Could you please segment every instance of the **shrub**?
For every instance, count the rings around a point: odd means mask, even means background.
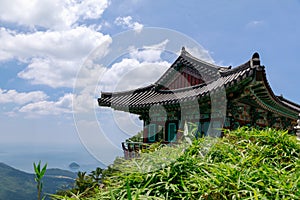
[[[259,130],[248,128],[241,128],[234,131],[224,131],[224,138],[202,138],[198,140],[194,140],[192,145],[188,146],[182,144],[175,146],[167,146],[153,152],[143,154],[138,158],[130,160],[118,159],[110,168],[110,172],[103,177],[104,188],[96,190],[94,194],[88,199],[300,199],[300,146],[294,136],[290,136],[284,131],[278,131],[271,129]]]

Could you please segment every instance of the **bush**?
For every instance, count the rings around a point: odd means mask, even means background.
[[[106,174],[103,178],[104,188],[96,191],[89,199],[300,199],[300,146],[294,136],[290,136],[284,131],[278,131],[271,129],[259,130],[247,128],[241,128],[234,131],[225,131],[223,138],[203,138],[194,141],[192,145],[188,147],[184,144],[176,146],[167,146],[153,152],[142,154],[140,158],[129,160],[118,159],[116,163],[110,167],[112,172]]]

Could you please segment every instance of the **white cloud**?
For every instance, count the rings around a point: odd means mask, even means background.
[[[196,47],[191,48],[189,47],[185,47],[186,51],[188,52],[193,56],[201,60],[214,64],[215,62],[211,56],[210,55],[209,51],[203,48],[200,49]],[[180,54],[179,52],[178,55]]]
[[[30,117],[33,117],[41,115],[58,115],[66,113],[72,113],[72,101],[73,95],[69,93],[61,97],[56,101],[39,101],[31,103],[25,105],[19,109],[18,108],[18,112],[23,113]]]
[[[247,25],[246,23],[246,28],[255,28],[261,26],[265,23],[263,20],[252,20],[254,21],[250,21]]]
[[[141,50],[134,47],[129,47],[129,58],[124,58],[119,62],[113,64],[111,68],[106,69],[104,74],[101,76],[98,91],[120,91],[134,89],[152,84],[166,71],[171,64],[166,61],[162,61],[161,54],[163,53],[168,42],[168,39],[160,43],[149,46],[144,46]]]
[[[59,87],[72,87],[77,71],[80,67],[83,61],[90,51],[94,49],[101,44],[102,45],[98,50],[105,52],[108,46],[111,41],[110,37],[94,30],[90,27],[77,27],[73,29],[64,31],[52,31],[28,33],[27,34],[19,33],[3,28],[0,29],[0,39],[2,41],[0,48],[0,60],[7,60],[15,58],[25,63],[28,63],[28,67],[18,74],[19,77],[30,81],[34,84],[44,84],[54,88]]]
[[[86,0],[82,1],[79,1],[81,2],[77,4],[78,15],[83,17],[83,19],[96,19],[100,18],[105,9],[108,7],[109,3],[109,1],[105,0]]]
[[[108,7],[109,3],[107,0],[87,0],[83,1],[77,0],[42,0],[44,1],[36,0],[27,1],[21,0],[13,0],[13,2],[10,0],[2,0],[0,3],[0,20],[11,22],[32,27],[37,26],[45,27],[45,28],[58,30],[70,28],[73,25],[81,18],[86,19],[95,19],[100,18],[105,9]]]
[[[74,94],[73,97],[73,112],[76,113],[93,113],[94,110],[97,105],[97,100],[98,99],[94,98],[94,94],[90,92],[85,91],[79,94]]]
[[[107,68],[99,64],[95,63],[94,64],[93,58],[89,58],[89,59],[85,61],[77,75],[76,80],[74,87],[73,105],[73,109],[75,113],[80,113],[93,112],[96,104],[97,104],[97,99],[99,94],[95,94],[95,89],[97,86],[99,78],[107,69]],[[98,55],[98,53],[95,54]]]
[[[21,105],[26,104],[32,102],[37,102],[42,101],[48,98],[48,97],[44,92],[40,91],[24,92],[18,92],[15,90],[4,90],[0,88],[0,103],[2,104],[9,103],[13,103]]]
[[[98,51],[106,52],[108,46],[111,41],[110,35],[101,34],[99,26],[93,24],[88,27],[85,25],[78,25],[78,22],[84,23],[86,19],[99,19],[109,4],[109,0],[87,0],[83,1],[79,0],[45,0],[41,1],[35,0],[31,1],[15,0],[13,4],[11,1],[4,0],[0,2],[0,21],[10,22],[31,27],[31,31],[20,32],[18,25],[11,30],[0,26],[0,61],[5,62],[9,60],[17,60],[28,66],[25,69],[18,73],[18,77],[29,81],[33,84],[43,84],[54,88],[63,87],[72,87],[78,70],[81,66],[84,60],[92,50],[101,45]],[[44,31],[36,31],[36,27],[45,27]]]
[[[123,27],[126,28],[134,29],[136,31],[134,32],[140,33],[143,28],[143,24],[137,23],[139,22],[134,22],[131,16],[128,16],[124,17],[117,17],[115,20],[115,24]]]
[[[55,60],[48,58],[34,58],[24,71],[19,72],[18,75],[21,78],[31,81],[32,84],[41,84],[50,86],[54,88],[61,87],[72,87],[75,79],[77,68],[78,70],[80,62],[73,61]]]
[[[72,113],[72,104],[73,94],[69,93],[65,94],[56,101],[49,101],[48,99],[51,98],[42,91],[20,92],[13,90],[4,90],[0,88],[0,104],[16,104],[20,107],[15,107],[10,111],[5,113],[10,116],[16,116],[22,113],[29,117],[33,117],[41,115],[57,115],[67,113]]]
[[[44,31],[46,32],[38,31],[38,32],[23,34],[25,33],[18,33],[14,31],[3,28],[0,29],[0,41],[1,39],[0,53],[4,52],[10,56],[7,58],[16,58],[20,60],[25,60],[32,57],[42,57],[49,56],[53,58],[62,59],[67,59],[69,60],[74,59],[78,60],[84,57],[94,48],[102,42],[107,39],[109,39],[109,36],[96,31],[89,27],[80,26],[70,30],[62,31]]]
[[[153,62],[160,61],[161,59],[161,54],[164,49],[169,41],[168,40],[164,40],[164,41],[158,44],[153,45],[149,46],[145,46],[141,49],[140,50],[133,47],[130,48],[130,54],[131,58],[138,59],[136,60],[142,61]]]
[[[165,61],[155,62],[141,62],[135,59],[130,59],[126,58],[121,60],[123,61],[116,63],[109,69],[106,72],[103,76],[100,83],[99,90],[106,91],[121,91],[133,89],[149,85],[155,82],[166,70],[171,64]]]

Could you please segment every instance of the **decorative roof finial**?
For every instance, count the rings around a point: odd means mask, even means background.
[[[252,57],[252,59],[258,59],[259,61],[259,56],[258,52],[255,52]]]
[[[186,49],[183,45],[182,47],[181,51],[181,55],[191,55]]]
[[[255,52],[252,57],[252,60],[253,66],[260,66],[260,58],[258,53],[256,52]]]
[[[186,55],[187,54],[187,50],[186,52],[184,45],[181,50],[181,55]]]

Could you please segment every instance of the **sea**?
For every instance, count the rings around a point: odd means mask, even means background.
[[[84,147],[78,146],[52,146],[24,145],[16,145],[0,144],[0,162],[4,163],[16,169],[30,173],[33,173],[33,162],[38,163],[40,160],[43,166],[46,162],[48,166],[47,168],[57,168],[76,172],[81,171],[90,172],[98,167],[103,168],[108,167],[100,161],[94,158]],[[72,163],[77,163],[80,167],[77,169],[72,169],[68,166]]]

